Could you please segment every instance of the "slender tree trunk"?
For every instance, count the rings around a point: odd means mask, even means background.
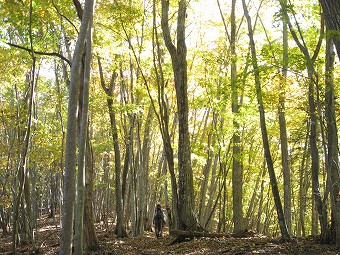
[[[298,236],[302,236],[305,237],[306,235],[305,218],[305,214],[307,207],[307,199],[308,185],[309,187],[308,180],[310,179],[308,175],[310,156],[309,145],[308,140],[309,142],[309,128],[310,124],[308,122],[307,124],[307,128],[304,148],[303,152],[301,165],[299,169],[299,202],[299,221],[297,229]]]
[[[311,56],[307,47],[303,40],[303,36],[300,28],[298,30],[301,40],[300,40],[291,23],[287,11],[287,7],[283,1],[284,0],[280,0],[280,3],[283,10],[283,17],[287,23],[290,30],[292,36],[295,42],[304,56],[306,61],[306,65],[308,74],[308,100],[309,108],[310,130],[310,146],[312,163],[311,167],[312,179],[312,185],[313,195],[315,199],[315,205],[318,213],[321,229],[321,242],[328,242],[329,238],[329,233],[327,215],[327,210],[326,206],[321,197],[320,189],[319,176],[319,169],[320,165],[319,160],[319,156],[317,138],[318,133],[317,130],[317,124],[318,120],[317,113],[317,109],[316,105],[315,98],[317,94],[316,90],[318,79],[318,75],[314,67],[314,63],[320,51],[321,46],[324,32],[323,18],[321,17],[320,26],[321,24],[320,34],[318,42],[312,56]],[[299,23],[295,25],[299,27]]]
[[[109,88],[108,86],[107,88],[105,83],[102,69],[100,60],[98,57],[98,63],[100,75],[101,84],[104,90],[108,97],[107,101],[109,112],[111,128],[113,143],[114,147],[115,163],[115,185],[116,211],[117,215],[116,222],[116,232],[118,237],[121,238],[128,236],[125,227],[124,213],[123,200],[123,188],[121,182],[121,160],[119,144],[118,136],[118,132],[115,112],[113,106],[113,95],[114,87],[117,76],[116,72],[112,75]]]
[[[234,231],[235,233],[239,231],[243,228],[243,205],[242,201],[243,181],[242,151],[241,147],[241,143],[240,126],[238,122],[239,104],[238,94],[237,67],[236,42],[236,19],[235,10],[236,0],[232,0],[231,23],[231,32],[230,36],[231,42],[231,70],[232,110],[234,116],[233,121],[233,154],[232,175],[233,213]]]
[[[315,200],[315,204],[319,219],[321,228],[321,242],[328,242],[329,238],[328,219],[327,215],[327,211],[324,204],[322,200],[320,188],[319,177],[319,169],[320,165],[319,160],[319,155],[317,141],[317,117],[315,101],[315,87],[313,79],[313,76],[309,70],[309,87],[308,94],[310,121],[310,142],[312,165],[311,164],[312,181],[312,185],[313,195]]]
[[[245,1],[246,0],[242,0],[244,12],[247,21],[250,41],[250,45],[252,57],[252,62],[254,71],[254,75],[256,88],[257,99],[259,107],[260,122],[263,144],[268,170],[273,195],[278,219],[281,232],[282,240],[286,241],[290,241],[291,239],[286,226],[282,205],[280,197],[272,159],[266,125],[265,114],[263,103],[259,69],[257,62],[257,58],[254,39],[253,36],[253,31],[251,21]]]
[[[282,168],[284,180],[284,212],[288,231],[291,235],[292,232],[291,195],[291,181],[288,149],[287,132],[285,114],[285,99],[286,95],[285,93],[286,89],[286,85],[288,66],[288,27],[286,19],[283,19],[283,55],[282,78],[280,83],[279,106],[279,114],[280,132],[281,152],[281,156]],[[287,0],[283,0],[284,8],[287,4]]]
[[[89,139],[87,139],[86,154],[86,166],[85,191],[84,215],[84,245],[88,251],[95,251],[100,248],[96,233],[94,222],[93,209],[92,202],[93,204],[93,189],[94,169],[92,149]]]
[[[12,254],[16,255],[17,241],[19,214],[19,208],[22,202],[22,197],[24,190],[25,186],[25,182],[28,178],[27,161],[27,154],[28,154],[31,137],[31,130],[33,111],[33,107],[35,88],[36,59],[34,53],[32,35],[32,18],[33,4],[30,0],[30,30],[29,28],[31,54],[32,60],[32,66],[29,83],[30,90],[28,106],[26,106],[28,109],[28,115],[26,124],[27,128],[24,135],[23,142],[23,147],[21,152],[19,165],[18,168],[18,178],[19,186],[18,191],[13,208],[13,219],[12,242]],[[33,246],[36,246],[32,235],[32,242]],[[31,224],[30,222],[27,224]]]
[[[209,175],[211,179],[212,178],[211,173],[212,164],[215,156],[213,150],[211,149],[213,145],[213,135],[211,132],[208,134],[207,155],[207,159],[205,164],[203,168],[203,178],[201,182],[201,189],[200,193],[199,210],[198,216],[200,223],[204,223],[206,219],[205,220],[204,216],[206,212],[206,209],[210,209],[212,208],[207,208],[206,205],[207,192],[209,181]]]
[[[148,189],[149,183],[149,167],[150,149],[151,139],[150,141],[151,131],[152,119],[154,115],[153,108],[149,107],[146,121],[144,129],[144,137],[141,150],[141,159],[139,179],[139,216],[138,223],[139,235],[142,235],[144,231],[144,223],[146,222],[147,212],[147,199],[150,193]]]

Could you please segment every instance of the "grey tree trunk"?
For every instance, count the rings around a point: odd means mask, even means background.
[[[76,158],[77,136],[77,118],[79,86],[81,77],[80,78],[81,61],[84,51],[85,42],[91,17],[93,11],[94,1],[92,0],[86,0],[80,29],[72,60],[72,64],[70,76],[70,84],[68,108],[67,136],[66,141],[66,154],[65,165],[63,201],[62,220],[60,239],[60,244],[59,255],[70,255],[72,250],[73,221],[74,217],[75,187],[75,176],[77,157]]]
[[[30,94],[29,92],[28,102],[25,102],[25,106],[28,110],[28,114],[26,122],[26,130],[24,131],[22,152],[21,150],[20,154],[18,168],[18,183],[19,185],[17,193],[13,195],[14,199],[13,204],[13,219],[12,242],[12,253],[15,255],[17,246],[18,236],[19,209],[23,201],[22,197],[24,192],[25,186],[26,188],[26,200],[30,199],[29,198],[29,194],[27,194],[29,192],[28,185],[25,180],[28,180],[27,157],[28,152],[31,138],[31,132],[33,111],[34,95],[35,92],[36,58],[34,54],[32,34],[32,18],[33,4],[30,0],[30,26],[29,30],[30,46],[32,62],[32,68],[30,72],[29,82],[29,86]],[[31,236],[30,240],[32,244],[35,250],[35,242],[33,234],[33,229],[34,228],[30,227],[29,235]],[[28,224],[31,226],[32,223],[30,222],[24,222],[24,225]],[[29,210],[31,210],[30,203],[29,205]],[[23,212],[25,212],[25,208],[23,207]],[[28,210],[29,215],[32,213]]]
[[[299,220],[298,224],[297,229],[298,236],[302,236],[305,237],[306,235],[305,220],[305,214],[307,206],[307,194],[309,186],[309,181],[310,179],[308,175],[309,165],[310,160],[309,141],[309,128],[310,124],[308,123],[307,122],[307,126],[306,135],[304,149],[302,157],[302,161],[299,170],[299,208]]]
[[[262,96],[262,91],[260,77],[259,68],[257,62],[257,58],[255,44],[253,36],[253,30],[250,18],[245,0],[242,0],[243,7],[245,16],[247,20],[249,36],[250,40],[250,44],[254,74],[256,89],[257,99],[259,107],[260,121],[263,145],[268,169],[269,176],[276,209],[281,233],[281,237],[283,241],[290,241],[291,239],[289,234],[287,228],[285,220],[281,201],[274,169],[273,162],[270,150],[268,135],[266,127],[266,122]]]
[[[179,2],[177,22],[177,48],[172,42],[170,33],[168,13],[169,11],[169,1],[165,0],[162,0],[162,28],[164,41],[172,59],[172,63],[176,93],[178,113],[179,127],[178,131],[179,135],[178,146],[178,165],[179,169],[178,202],[179,228],[184,230],[191,229],[191,230],[200,229],[196,218],[194,214],[194,200],[193,177],[191,162],[191,154],[188,118],[188,106],[187,83],[187,64],[186,60],[187,50],[185,42],[185,23],[187,3],[186,0],[180,0]]]
[[[87,250],[91,251],[95,251],[100,248],[98,240],[96,235],[94,222],[93,207],[93,189],[94,169],[92,149],[89,139],[87,139],[86,154],[86,166],[85,191],[84,215],[84,245]]]
[[[85,159],[86,151],[86,147],[88,135],[87,131],[88,129],[88,118],[89,96],[90,75],[92,55],[92,29],[94,10],[90,14],[87,34],[86,39],[86,43],[84,71],[84,76],[82,100],[81,118],[79,138],[78,145],[78,162],[77,185],[77,195],[75,215],[75,245],[74,253],[77,255],[82,255],[84,251],[84,233],[83,229],[84,215],[85,189],[86,160]],[[94,3],[92,7],[94,8]]]
[[[151,144],[150,138],[151,132],[152,119],[154,115],[152,107],[149,107],[146,121],[144,129],[144,138],[140,149],[141,151],[141,160],[139,170],[139,179],[138,177],[139,188],[138,192],[139,194],[138,198],[139,202],[138,212],[138,221],[137,219],[138,224],[137,229],[138,227],[138,234],[141,235],[144,233],[144,223],[146,222],[147,212],[147,199],[149,195],[148,186],[149,180],[148,176],[149,170],[150,143]]]

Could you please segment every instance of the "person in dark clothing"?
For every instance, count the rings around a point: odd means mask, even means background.
[[[163,228],[166,223],[166,220],[165,215],[162,208],[160,204],[157,204],[154,214],[153,218],[153,222],[155,229],[155,233],[157,238],[160,237],[162,237],[163,232]]]

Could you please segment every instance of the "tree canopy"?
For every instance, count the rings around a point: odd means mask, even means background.
[[[3,235],[13,234],[13,253],[21,242],[29,242],[35,247],[34,232],[39,216],[46,213],[54,219],[61,214],[62,245],[71,252],[73,212],[74,202],[85,221],[75,231],[79,234],[85,227],[84,245],[88,247],[98,245],[90,229],[95,222],[102,222],[106,230],[113,230],[120,237],[141,235],[152,229],[152,217],[155,205],[161,202],[167,214],[170,229],[227,233],[248,229],[270,236],[282,236],[286,241],[291,236],[321,235],[322,242],[334,242],[340,247],[340,187],[337,128],[339,107],[339,58],[334,57],[339,50],[339,10],[337,1],[296,0],[262,1],[172,1],[166,0],[64,1],[30,0],[4,1],[0,2],[0,159],[0,227]],[[89,10],[94,4],[93,21]],[[88,83],[88,108],[86,97]]]

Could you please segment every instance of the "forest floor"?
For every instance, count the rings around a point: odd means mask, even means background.
[[[118,239],[113,233],[98,229],[97,233],[101,249],[99,251],[85,253],[89,255],[158,255],[162,254],[177,255],[216,255],[220,254],[229,255],[247,255],[254,254],[269,255],[279,254],[314,255],[340,255],[340,250],[337,250],[334,245],[325,245],[320,243],[317,237],[295,238],[291,243],[281,243],[279,239],[261,236],[257,236],[248,238],[234,238],[230,237],[216,238],[194,238],[192,240],[170,245],[176,238],[169,235],[167,229],[165,229],[164,237],[156,239],[153,232],[147,233],[142,237],[133,237]],[[36,240],[37,252],[33,253],[30,246],[22,246],[18,248],[18,254],[58,254],[59,238],[59,230],[58,226],[54,225],[51,219],[45,218],[39,222],[39,226],[36,232]],[[0,238],[0,255],[11,255],[11,236]]]

